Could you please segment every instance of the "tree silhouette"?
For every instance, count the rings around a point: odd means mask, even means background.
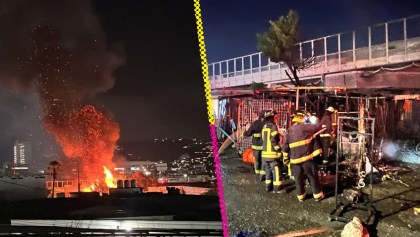
[[[297,44],[299,41],[299,36],[298,23],[299,17],[296,11],[290,10],[286,16],[280,16],[277,21],[269,21],[270,26],[268,30],[262,34],[257,34],[258,48],[263,54],[269,57],[271,62],[280,63],[284,62],[288,67],[292,75],[286,70],[284,71],[292,83],[296,86],[300,86],[302,85],[297,74],[300,71],[310,67],[314,64],[314,57],[305,58],[301,58],[301,48]]]

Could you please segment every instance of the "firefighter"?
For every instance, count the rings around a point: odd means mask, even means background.
[[[269,192],[273,191],[275,193],[284,193],[283,184],[282,173],[280,167],[281,149],[279,145],[280,137],[277,126],[274,122],[274,115],[277,113],[273,110],[267,110],[264,115],[264,119],[265,123],[262,130],[262,139],[263,143],[262,154],[261,153],[263,163],[265,168],[266,178],[265,176],[266,191]]]
[[[329,149],[330,149],[333,130],[332,117],[333,112],[334,114],[334,108],[330,106],[326,110],[322,117],[321,122],[322,128],[326,129],[324,132],[320,133],[319,138],[322,148],[322,158],[323,164],[327,164],[328,163],[329,153]]]
[[[297,195],[298,200],[302,202],[304,201],[306,197],[305,186],[306,178],[308,178],[313,191],[313,195],[316,201],[320,201],[324,196],[320,185],[315,163],[314,163],[313,158],[320,154],[321,149],[314,149],[315,138],[319,130],[321,131],[321,123],[313,124],[304,123],[305,119],[305,112],[298,110],[294,112],[292,121],[293,125],[287,131],[285,142],[282,148],[283,156],[283,163],[287,166],[290,162],[292,174],[295,180]],[[311,116],[309,112],[307,116]]]
[[[257,177],[257,180],[262,181],[266,180],[265,179],[265,172],[262,168],[262,162],[261,158],[262,144],[261,132],[264,125],[264,111],[263,111],[258,114],[258,119],[254,121],[248,129],[244,132],[244,136],[248,137],[252,136],[252,143],[251,148],[253,149],[253,153],[255,160],[254,165],[255,173]]]

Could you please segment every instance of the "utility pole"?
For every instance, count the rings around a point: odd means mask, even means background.
[[[56,173],[56,169],[54,165],[53,167],[53,172],[52,177],[53,175],[52,191],[52,198],[54,198],[55,194],[55,187]]]
[[[52,175],[53,180],[52,185],[52,198],[54,198],[55,194],[55,183],[57,176],[57,170],[60,168],[61,164],[56,160],[49,162],[49,164],[48,169],[50,173],[48,174]]]
[[[78,158],[77,163],[77,171],[78,185],[78,193],[80,193],[80,163]]]

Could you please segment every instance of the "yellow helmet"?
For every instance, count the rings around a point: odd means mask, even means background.
[[[302,122],[304,122],[305,112],[301,110],[297,110],[293,113],[292,118],[293,116],[292,122],[304,123]]]

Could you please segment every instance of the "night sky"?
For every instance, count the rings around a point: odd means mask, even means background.
[[[290,1],[268,0],[261,1],[255,0],[210,0],[206,1],[202,1],[203,18],[207,51],[207,58],[210,63],[246,55],[257,52],[257,48],[256,33],[261,33],[267,30],[269,26],[268,20],[277,20],[279,16],[287,14],[290,9],[296,10],[300,17],[300,25],[301,37],[306,40],[350,30],[412,15],[420,14],[420,1],[404,0],[399,1],[389,0],[334,0]]]
[[[126,64],[116,71],[116,84],[110,91],[99,96],[99,100],[114,113],[116,120],[120,123],[122,140],[131,141],[143,140],[158,137],[190,137],[209,138],[207,113],[198,44],[193,5],[193,0],[173,1],[156,0],[148,1],[136,1],[132,0],[114,1],[99,1],[95,1],[94,7],[106,32],[108,44],[123,44],[126,56]]]
[[[34,141],[37,150],[41,152],[55,142],[45,131],[42,122],[43,111],[37,90],[30,83],[31,78],[27,79],[20,78],[21,63],[30,50],[30,39],[27,33],[37,24],[47,24],[58,28],[62,35],[62,43],[69,52],[91,60],[105,61],[102,65],[98,62],[100,68],[105,72],[101,82],[89,98],[84,99],[85,103],[93,104],[113,117],[120,127],[120,142],[133,142],[165,137],[180,138],[209,138],[209,131],[197,37],[193,4],[193,0],[173,1],[156,0],[144,1],[127,0],[109,1],[1,1],[0,6],[0,16],[3,21],[0,25],[0,113],[0,161],[13,161],[13,144],[16,139],[22,141],[29,140]],[[83,85],[91,79],[82,77],[80,90],[84,90]],[[103,66],[109,64],[116,66],[115,70]]]

